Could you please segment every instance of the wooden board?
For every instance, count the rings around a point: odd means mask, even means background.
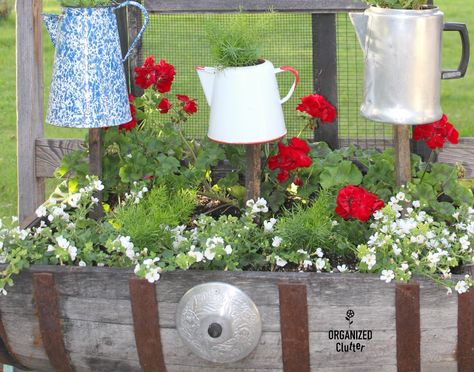
[[[36,166],[36,177],[54,177],[54,171],[58,168],[63,157],[68,153],[79,149],[84,148],[84,141],[79,139],[47,139],[44,138],[36,140],[35,162]]]
[[[308,322],[311,371],[396,371],[395,284],[384,284],[377,276],[356,274],[328,274],[249,272],[242,273],[189,271],[164,274],[156,287],[163,353],[168,371],[283,371],[280,326],[279,299],[279,285],[282,281],[301,283],[307,286]],[[21,362],[39,371],[50,371],[51,367],[41,341],[32,288],[32,272],[53,272],[55,278],[66,349],[76,371],[140,371],[135,341],[128,280],[134,273],[126,269],[34,266],[15,278],[15,286],[10,289],[8,295],[0,297],[0,312],[13,349],[20,357]],[[227,282],[238,287],[251,297],[258,307],[263,319],[263,334],[257,349],[247,358],[237,363],[218,365],[199,359],[184,346],[176,330],[175,315],[177,304],[186,291],[196,285],[211,281]],[[420,281],[421,355],[422,370],[431,371],[456,368],[457,312],[457,295],[447,296],[443,290],[426,281]],[[350,309],[355,312],[353,329],[367,329],[373,331],[373,339],[367,342],[364,352],[341,353],[336,351],[336,340],[329,340],[329,330],[347,330],[346,312]]]
[[[261,12],[268,11],[271,7],[274,11],[287,12],[326,12],[331,13],[335,12],[360,11],[366,9],[367,5],[364,1],[356,0],[257,0],[191,0],[175,0],[171,1],[153,0],[144,0],[145,8],[151,12],[173,13],[188,12],[199,12],[203,13],[210,12],[238,12],[242,8],[246,11]]]

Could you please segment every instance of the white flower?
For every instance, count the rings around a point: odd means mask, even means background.
[[[274,226],[277,221],[275,218],[270,218],[270,220],[266,220],[263,222],[264,226],[264,231],[267,232],[272,232]]]
[[[468,250],[470,246],[470,242],[468,237],[466,234],[459,239],[459,243],[461,244],[461,249],[464,250]]]
[[[99,203],[99,199],[93,196],[91,198],[92,204],[97,204]]]
[[[402,263],[401,265],[401,269],[402,271],[406,271],[409,267],[410,266],[406,263]]]
[[[19,232],[19,236],[20,240],[25,240],[28,235],[29,231],[27,230],[20,230]]]
[[[67,249],[72,261],[74,261],[76,259],[77,253],[77,248],[71,245],[71,246],[67,247],[69,248]]]
[[[45,206],[43,205],[42,205],[36,209],[36,213],[37,217],[45,217],[47,214],[47,210]]]
[[[317,248],[315,252],[316,255],[320,258],[321,258],[325,255],[324,254],[321,248]]]
[[[282,238],[278,236],[275,236],[272,241],[272,245],[273,247],[278,248],[280,245],[282,241]]]
[[[345,272],[349,269],[348,268],[345,264],[341,265],[337,265],[337,269],[340,273],[344,273]]]
[[[54,246],[50,245],[48,245],[47,250],[47,252],[51,252],[55,251],[55,250]]]
[[[19,221],[17,220],[19,220],[17,216],[12,216],[11,219],[12,223],[15,223]]]
[[[130,153],[125,156],[130,159],[132,158],[132,154]]]
[[[287,261],[282,258],[278,256],[275,256],[276,265],[280,267],[284,267],[287,263]]]
[[[428,261],[430,262],[431,266],[436,266],[436,265],[440,260],[440,254],[438,253],[429,252],[428,256],[427,257]]]
[[[224,249],[227,255],[230,255],[232,253],[232,249],[231,245],[226,245]]]
[[[386,282],[386,283],[390,283],[395,277],[394,272],[391,270],[382,270],[382,275],[380,276],[380,280],[382,280]]]
[[[315,262],[316,269],[319,271],[325,268],[326,264],[326,262],[325,260],[321,258],[317,258]]]
[[[98,267],[104,267],[105,265],[105,263],[99,262],[97,264]]]
[[[187,252],[188,256],[192,257],[197,261],[195,262],[200,262],[202,261],[204,256],[201,252],[193,250],[191,250]]]
[[[452,289],[450,287],[446,287],[447,291],[448,296],[449,295],[452,294]]]
[[[205,256],[207,260],[213,260],[215,256],[215,248],[208,248],[210,247],[206,248],[206,249],[204,253],[204,257]]]
[[[70,245],[70,242],[61,235],[62,236],[56,237],[56,241],[59,247],[63,249],[68,249]]]
[[[398,245],[394,243],[392,246],[392,249],[394,253],[396,256],[400,255],[402,250],[398,247]]]
[[[264,213],[268,212],[267,201],[263,198],[258,198],[256,202],[252,199],[251,199],[247,201],[246,206],[251,209],[251,214],[256,214],[261,212]]]
[[[463,280],[461,280],[456,284],[455,289],[459,294],[462,294],[467,292],[469,288],[469,286],[467,282]]]
[[[420,201],[416,200],[412,202],[413,207],[415,208],[419,208],[421,205]]]
[[[6,292],[5,288],[1,288],[0,291],[1,294],[3,295],[7,295],[7,290]]]
[[[311,260],[304,260],[303,263],[303,267],[306,269],[312,266],[312,264],[313,264]]]
[[[334,227],[340,224],[339,223],[337,220],[333,220],[331,223],[332,226]]]
[[[402,192],[398,192],[396,195],[396,199],[400,201],[406,200],[405,199],[405,194]]]
[[[4,245],[3,241],[0,241],[0,249],[3,249],[3,245]]]
[[[104,189],[104,185],[102,184],[101,180],[94,180],[91,185],[94,189],[98,191],[102,191]]]
[[[145,278],[146,278],[148,282],[153,283],[159,280],[160,276],[159,271],[161,269],[157,268],[154,268],[152,269],[146,273]]]
[[[81,267],[85,267],[86,265],[86,264],[82,259],[79,263],[80,268]]]
[[[80,200],[82,195],[79,193],[73,193],[67,200],[67,202],[71,207],[76,208],[78,207],[78,204]]]
[[[366,263],[368,267],[369,270],[373,269],[372,268],[376,263],[376,258],[375,254],[371,253],[370,253],[361,258],[361,262]]]
[[[306,250],[300,249],[296,251],[298,252],[296,253],[299,253],[306,256],[308,255],[308,252]]]

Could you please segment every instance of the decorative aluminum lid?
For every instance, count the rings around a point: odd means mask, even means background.
[[[186,293],[179,302],[176,317],[177,329],[182,340],[195,354],[206,360],[219,363],[225,363],[238,361],[249,355],[256,347],[260,338],[262,325],[259,311],[253,302],[243,291],[229,284],[217,282],[213,282],[195,286]]]

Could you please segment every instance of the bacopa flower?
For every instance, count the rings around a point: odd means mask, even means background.
[[[120,125],[119,124],[118,130],[121,131],[121,130],[130,131],[134,128],[136,127],[136,109],[134,105],[132,103],[134,100],[134,96],[130,94],[129,95],[130,109],[132,118],[130,122]]]
[[[162,98],[157,107],[159,111],[161,114],[165,114],[168,113],[168,112],[172,106],[167,98]]]
[[[452,124],[448,122],[448,119],[446,115],[443,115],[439,121],[433,123],[420,125],[416,125],[413,134],[413,140],[425,140],[425,142],[430,149],[435,150],[442,148],[447,139],[451,144],[457,144],[458,142],[459,134]]]
[[[182,102],[181,106],[182,108],[187,114],[191,115],[197,112],[198,110],[196,102],[195,103],[196,99],[190,99],[188,96],[184,95],[178,95],[180,94],[176,95],[177,99],[181,101]]]
[[[159,93],[166,93],[170,91],[173,80],[176,73],[173,65],[166,63],[166,61],[162,59],[156,64],[153,56],[148,56],[142,66],[133,68],[136,74],[135,79],[136,84],[142,89],[146,89],[153,85]]]
[[[281,142],[278,143],[278,154],[268,158],[267,163],[270,170],[281,169],[277,176],[278,182],[283,183],[288,179],[289,171],[302,167],[309,167],[312,161],[307,155],[310,150],[309,146],[306,141],[295,137],[290,140],[288,147]]]
[[[380,209],[384,206],[384,202],[375,195],[369,192],[360,186],[349,185],[340,190],[337,197],[337,205],[335,211],[336,213],[346,220],[350,218],[356,218],[363,222],[367,221],[374,212]]]
[[[301,102],[297,107],[296,110],[306,113],[314,119],[319,118],[323,122],[329,123],[334,121],[336,117],[337,113],[335,107],[330,104],[323,96],[316,94],[312,94],[307,96],[300,98]]]

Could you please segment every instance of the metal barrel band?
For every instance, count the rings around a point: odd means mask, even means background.
[[[33,285],[34,297],[39,324],[42,341],[47,355],[53,369],[57,372],[74,372],[70,359],[65,347],[62,326],[60,318],[59,303],[59,297],[56,289],[54,277],[52,273],[33,273]]]
[[[420,353],[421,347],[420,343],[421,339],[420,318],[420,291],[419,284],[397,284],[395,292],[396,320],[397,370],[400,372],[419,372],[421,369],[421,362]]]
[[[130,298],[133,318],[135,339],[140,365],[144,372],[166,372],[166,367],[164,359],[160,332],[159,317],[155,285],[143,279],[132,277],[129,280]]]
[[[472,372],[474,367],[474,290],[472,288],[469,292],[458,295],[458,331],[457,350],[456,354],[458,363],[458,372]]]
[[[289,283],[281,282],[279,286],[280,318],[280,322],[282,345],[282,355],[284,372],[310,372],[309,336],[307,294],[306,283]]]

